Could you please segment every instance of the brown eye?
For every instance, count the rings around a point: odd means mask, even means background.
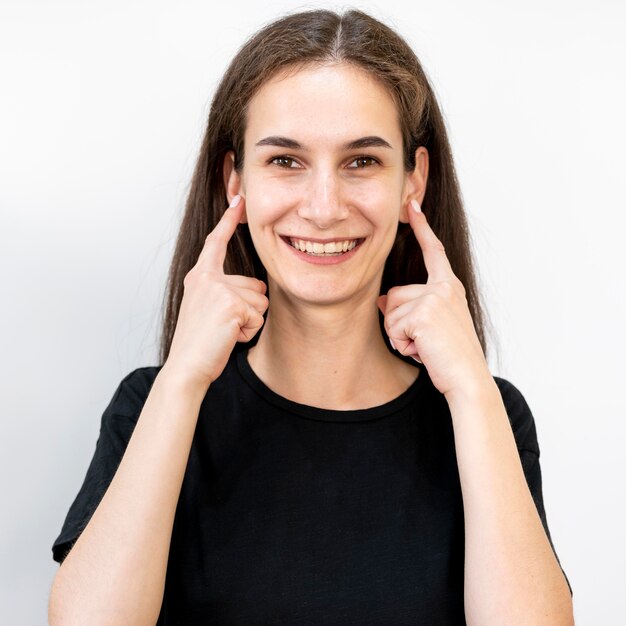
[[[368,167],[378,162],[377,160],[372,157],[366,156],[359,156],[350,163],[357,163],[357,165],[354,169],[363,169]]]
[[[290,157],[286,156],[278,156],[271,159],[270,163],[274,163],[280,166],[280,167],[291,168],[294,161],[294,159]]]

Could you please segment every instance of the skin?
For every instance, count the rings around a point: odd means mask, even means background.
[[[392,99],[363,71],[342,64],[307,69],[265,84],[250,102],[243,173],[234,171],[232,153],[224,161],[224,175],[229,200],[239,194],[242,198],[236,208],[225,212],[219,248],[223,251],[238,222],[247,221],[257,251],[268,272],[270,298],[267,319],[257,345],[248,352],[249,364],[264,382],[281,395],[301,403],[332,409],[355,409],[375,406],[399,396],[417,377],[417,370],[389,353],[384,342],[390,339],[398,351],[421,359],[435,387],[446,397],[452,420],[464,508],[465,528],[464,593],[466,620],[469,625],[573,625],[572,597],[548,540],[528,487],[503,399],[485,360],[469,311],[463,285],[453,273],[444,248],[413,201],[422,202],[428,174],[428,154],[422,146],[416,150],[416,170],[407,173],[402,168],[400,132]],[[394,287],[385,296],[378,295],[384,261],[391,248],[399,221],[408,221],[423,252],[428,278],[427,283]],[[363,242],[349,260],[339,265],[311,265],[300,259],[280,237],[286,234],[305,238],[363,238]],[[350,151],[341,147],[345,142],[372,135],[384,137],[392,147]],[[258,141],[275,134],[296,140],[307,149],[256,147]],[[247,291],[241,326],[257,331],[260,321]],[[380,164],[354,171],[354,158],[365,154],[375,157]],[[384,313],[386,337],[381,335],[377,320],[378,308]],[[286,155],[294,161],[279,160],[287,169],[270,159]]]
[[[407,222],[410,199],[424,200],[428,169],[428,155],[424,146],[417,149],[415,171],[406,173],[403,167],[402,140],[395,104],[385,89],[360,70],[344,64],[304,70],[266,82],[249,103],[243,174],[234,171],[232,152],[225,158],[224,175],[229,199],[239,193],[245,205],[242,221],[247,221],[256,249],[267,270],[271,297],[267,320],[257,345],[248,352],[250,365],[265,383],[278,393],[297,402],[334,409],[357,409],[378,405],[397,397],[412,384],[420,371],[390,354],[379,329],[377,300],[384,263],[393,244],[399,221]],[[285,234],[307,239],[364,239],[351,260],[331,266],[309,264],[297,258],[281,238]],[[381,137],[392,146],[345,150],[344,143],[368,136]],[[300,142],[302,149],[255,145],[268,136],[283,136]]]
[[[476,336],[462,286],[451,270],[445,251],[422,214],[409,207],[424,198],[429,158],[424,148],[417,149],[415,171],[403,172],[397,114],[389,95],[362,71],[342,65],[303,70],[285,79],[267,82],[250,104],[245,143],[245,168],[241,176],[233,170],[231,154],[223,166],[231,206],[208,237],[197,262],[184,279],[184,295],[169,356],[154,384],[112,484],[60,570],[50,600],[50,623],[154,623],[161,607],[174,514],[202,398],[223,369],[236,341],[247,342],[264,327],[257,346],[249,351],[250,365],[273,390],[300,403],[336,409],[366,408],[393,399],[414,381],[419,371],[389,353],[377,322],[378,307],[383,312],[387,336],[403,354],[419,355],[434,384],[448,402],[453,425],[465,520],[465,553],[464,594],[466,621],[470,626],[573,625],[572,603],[567,585],[546,536],[524,476],[507,413]],[[428,276],[427,284],[396,286],[384,296],[378,296],[384,261],[392,245],[399,221],[408,221],[423,252]],[[222,271],[228,243],[239,223],[247,219],[256,249],[267,270],[270,290],[256,278],[227,275]],[[347,261],[336,265],[312,265],[296,255],[280,237],[285,234],[328,239],[357,238],[364,240]],[[299,167],[286,169],[269,160],[286,152],[254,145],[268,135],[284,135],[309,148],[288,151]],[[352,165],[364,152],[341,148],[345,142],[372,135],[384,137],[392,148],[370,147],[366,152],[378,161],[361,171]]]

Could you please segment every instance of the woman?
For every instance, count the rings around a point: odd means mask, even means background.
[[[573,624],[570,588],[552,547],[542,502],[538,444],[532,415],[522,395],[509,381],[491,376],[486,362],[483,319],[472,267],[467,228],[442,117],[430,86],[413,52],[395,32],[362,12],[309,11],[288,16],[265,27],[243,46],[226,72],[214,98],[171,269],[160,366],[136,369],[123,380],[104,414],[93,462],[53,549],[59,568],[50,599],[50,623],[215,624]]]

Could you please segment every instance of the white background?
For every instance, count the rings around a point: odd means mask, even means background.
[[[0,559],[0,624],[45,624],[49,589],[56,567],[50,549],[84,477],[96,443],[101,415],[121,379],[135,367],[156,364],[158,320],[169,261],[213,91],[230,58],[249,34],[287,10],[338,5],[309,3],[104,1],[92,2],[5,0],[0,5],[0,225],[2,434],[0,451],[2,499]],[[387,0],[383,3],[361,2],[357,5],[397,29],[413,46],[432,81],[447,121],[489,311],[499,338],[500,360],[490,359],[492,373],[507,378],[521,390],[535,415],[541,453],[546,511],[556,549],[573,587],[577,624],[623,624],[624,502],[623,496],[625,263],[623,182],[625,166],[625,5],[617,0],[532,2]]]

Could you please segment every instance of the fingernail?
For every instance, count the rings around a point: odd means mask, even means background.
[[[389,341],[393,349],[397,351],[397,349],[394,344],[391,338],[389,338]]]
[[[241,199],[241,196],[238,194],[234,196],[230,204],[230,207],[236,207],[239,203]]]
[[[410,357],[412,358],[416,361],[421,364],[423,364],[423,362],[416,357],[414,356]]]
[[[411,204],[413,208],[416,212],[421,212],[421,208],[417,200],[416,199],[412,199],[411,202]]]

